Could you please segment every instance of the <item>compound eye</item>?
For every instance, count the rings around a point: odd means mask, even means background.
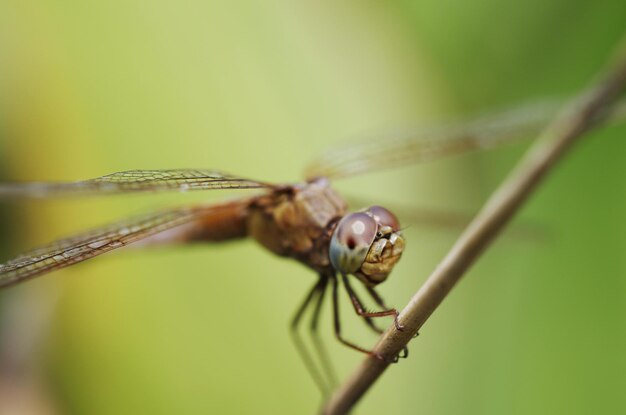
[[[400,229],[400,225],[398,220],[396,216],[384,207],[378,206],[372,206],[366,210],[371,213],[375,220],[382,226],[390,226],[395,233]]]
[[[377,234],[378,226],[375,219],[363,212],[348,214],[342,218],[335,229],[331,239],[329,253],[330,260],[334,268],[338,271],[344,274],[354,273],[360,269]]]

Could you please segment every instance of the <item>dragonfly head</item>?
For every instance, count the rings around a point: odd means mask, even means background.
[[[374,286],[384,281],[400,258],[404,248],[404,239],[401,234],[398,219],[390,212],[381,206],[373,206],[363,211],[345,215],[338,223],[331,238],[329,253],[330,261],[337,272],[344,274],[355,274],[365,285]]]

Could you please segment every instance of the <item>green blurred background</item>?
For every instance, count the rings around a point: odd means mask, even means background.
[[[127,169],[193,167],[215,168],[264,180],[297,181],[310,158],[332,145],[362,135],[505,106],[539,97],[571,95],[583,87],[600,68],[626,25],[625,2],[576,0],[382,2],[378,1],[311,2],[97,1],[0,1],[0,172],[5,180],[75,180]],[[11,346],[25,355],[27,380],[14,381],[33,391],[22,413],[97,414],[314,413],[320,397],[288,338],[287,320],[316,276],[297,263],[273,257],[249,240],[223,245],[144,250],[108,255],[2,293],[6,345],[22,336],[30,341]],[[429,321],[411,347],[411,357],[392,367],[357,406],[360,414],[622,413],[626,411],[626,148],[624,125],[592,134],[580,143],[524,208],[519,220],[543,226],[548,237],[524,239],[509,233],[490,249]],[[521,155],[524,145],[340,181],[338,190],[379,203],[466,212],[475,211]],[[104,199],[2,202],[1,260],[51,239],[152,208],[248,195],[242,191],[204,194],[119,196]],[[391,279],[380,288],[390,303],[402,308],[451,245],[461,229],[449,231],[414,222],[406,232],[409,247]],[[323,332],[342,379],[363,357],[336,344],[331,336],[330,313],[325,309]],[[343,302],[346,332],[364,345],[376,342]]]

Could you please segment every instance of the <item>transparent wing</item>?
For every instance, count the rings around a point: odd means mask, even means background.
[[[270,188],[272,185],[258,181],[243,178],[212,170],[190,169],[175,169],[171,170],[135,170],[119,172],[96,178],[83,181],[73,182],[0,183],[0,198],[15,197],[47,197],[71,195],[85,195],[136,192],[163,191],[177,191],[223,189]]]
[[[526,138],[530,138],[538,133],[561,107],[561,100],[544,100],[478,118],[436,127],[417,129],[398,134],[358,141],[327,151],[306,169],[305,174],[308,179],[319,177],[337,178],[410,164],[434,160],[461,153],[491,148]],[[622,102],[611,116],[613,122],[623,120],[626,115],[626,102]]]
[[[205,233],[207,232],[206,227],[217,222],[224,222],[226,210],[234,208],[240,209],[244,205],[244,201],[220,205],[178,208],[133,218],[96,229],[68,238],[56,241],[48,245],[35,249],[5,263],[0,265],[0,288],[5,287],[48,272],[75,264],[126,245],[195,221],[199,223],[205,223]],[[197,233],[187,229],[183,234],[186,239],[198,238]],[[181,242],[182,236],[178,234],[177,239]],[[215,220],[210,220],[211,216],[215,216]]]

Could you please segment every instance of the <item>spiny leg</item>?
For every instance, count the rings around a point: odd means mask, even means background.
[[[382,298],[376,293],[374,298],[377,302],[381,307],[385,308],[384,310],[375,312],[367,312],[362,305],[355,292],[351,286],[348,280],[347,276],[342,274],[342,278],[348,294],[356,312],[359,316],[366,317],[373,317],[394,316],[394,323],[397,330],[402,331],[402,326],[398,322],[397,318],[399,314],[397,310],[392,308],[388,309],[383,305],[382,305]],[[381,303],[378,303],[379,299]],[[369,292],[372,294],[372,291]]]
[[[358,315],[362,317],[366,324],[374,331],[379,334],[383,334],[384,330],[378,327],[373,321],[372,317],[367,316],[359,313],[358,308],[365,312],[365,309],[362,302],[358,296],[356,292],[349,283],[346,275],[342,275],[344,284],[349,295],[351,301],[356,310]]]
[[[377,304],[380,307],[384,309],[390,309],[385,303],[383,299],[373,287],[366,286],[367,291]],[[409,347],[405,346],[402,351],[401,355],[398,356],[401,358],[408,358],[408,348]],[[397,329],[398,325],[397,318],[397,314],[396,314],[394,322]],[[415,338],[418,335],[416,334]]]
[[[338,279],[335,275],[332,278],[332,289],[333,311],[334,328],[335,334],[338,340],[345,345],[358,351],[368,354],[373,355],[377,355],[371,351],[361,347],[343,338],[341,332],[341,326],[339,314],[338,287]]]
[[[320,296],[320,289],[326,286],[327,281],[320,278],[320,279],[311,289],[296,312],[291,322],[290,331],[292,339],[301,358],[314,381],[324,396],[328,395],[328,386],[324,380],[324,378],[316,366],[314,361],[304,344],[297,330],[305,311],[309,306],[316,295]]]
[[[337,378],[326,350],[319,336],[318,328],[319,318],[326,291],[328,279],[328,276],[324,275],[320,275],[320,282],[323,281],[312,316],[310,324],[310,330],[311,336],[324,372],[327,376],[329,385],[333,388],[337,383]]]

